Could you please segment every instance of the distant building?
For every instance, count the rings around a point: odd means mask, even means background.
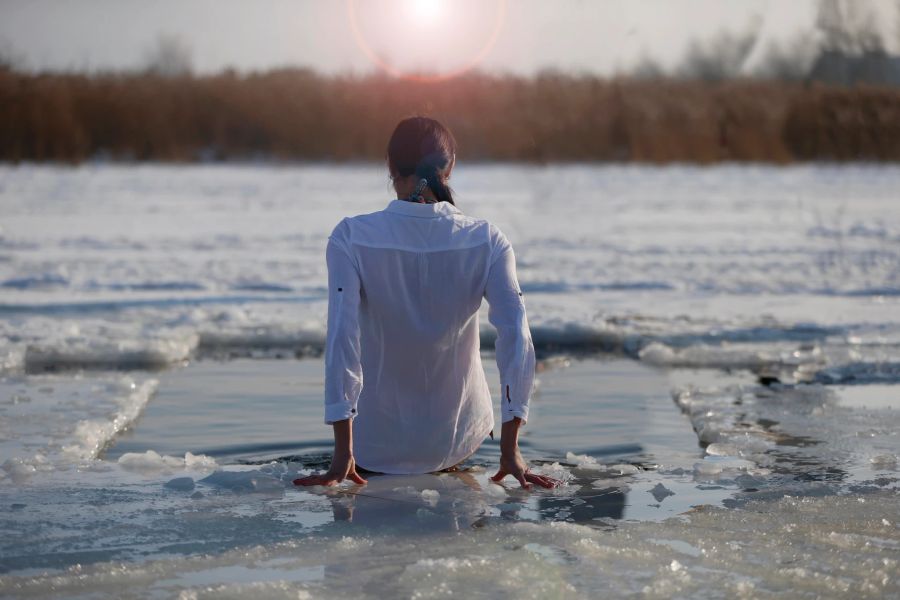
[[[853,55],[834,50],[829,50],[821,53],[814,63],[808,76],[809,81],[816,81],[834,85],[843,85],[850,86],[862,83],[867,84],[900,86],[900,56],[889,54],[882,50],[870,51],[857,55]]]

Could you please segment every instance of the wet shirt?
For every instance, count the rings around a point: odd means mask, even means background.
[[[478,311],[484,298],[489,304],[488,320],[498,330],[495,346],[500,378],[501,421],[519,417],[526,421],[534,377],[535,357],[523,297],[517,280],[514,251],[505,235],[490,222],[468,216],[447,202],[423,204],[394,199],[381,211],[344,218],[332,231],[325,250],[328,273],[328,309],[325,360],[325,423],[353,418],[354,455],[359,467],[387,473],[424,473],[453,466],[473,453],[494,428],[491,392],[481,361]]]

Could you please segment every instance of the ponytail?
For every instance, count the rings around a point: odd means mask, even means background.
[[[428,185],[438,202],[445,201],[455,206],[451,188],[446,184],[442,175],[443,170],[448,165],[438,165],[436,161],[430,156],[424,158],[416,168],[415,175],[426,180]]]

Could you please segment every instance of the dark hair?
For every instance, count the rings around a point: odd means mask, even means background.
[[[438,121],[427,117],[416,116],[404,119],[397,125],[389,141],[387,149],[387,161],[392,176],[407,176],[414,175],[418,178],[424,178],[438,201],[445,201],[455,205],[451,190],[444,182],[442,176],[454,159],[457,148],[456,140],[448,129]]]

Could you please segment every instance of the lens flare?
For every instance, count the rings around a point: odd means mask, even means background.
[[[374,65],[393,76],[416,81],[430,82],[446,80],[464,74],[479,65],[493,48],[505,20],[507,0],[483,0],[477,3],[466,4],[444,0],[404,0],[400,2],[383,2],[376,4],[370,0],[347,0],[347,8],[351,32],[358,46]],[[457,59],[458,64],[440,69],[422,68],[422,64],[438,64],[433,58],[437,44],[441,44],[441,58]],[[384,49],[401,47],[406,51],[407,46],[411,49],[400,60],[392,59]],[[414,69],[399,65],[406,58],[419,59],[419,67]],[[472,23],[481,26],[481,31],[473,35]],[[465,18],[470,18],[468,27],[465,23]],[[429,61],[428,51],[432,51],[432,57]],[[416,42],[411,41],[416,36],[420,36]],[[478,10],[470,9],[477,4]]]
[[[411,12],[416,19],[428,23],[435,23],[440,17],[444,7],[442,0],[411,0],[410,5]]]

